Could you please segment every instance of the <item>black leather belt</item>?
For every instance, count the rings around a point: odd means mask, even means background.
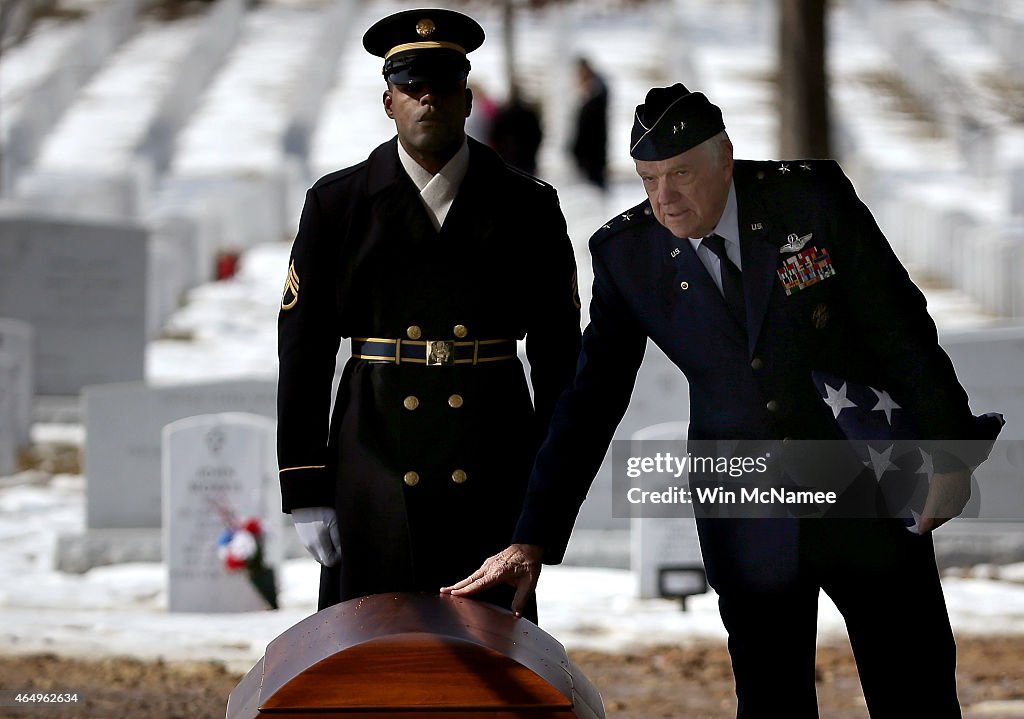
[[[508,360],[517,358],[516,340],[414,340],[375,338],[352,338],[352,358],[374,361],[418,364],[428,366],[474,365],[484,363]]]

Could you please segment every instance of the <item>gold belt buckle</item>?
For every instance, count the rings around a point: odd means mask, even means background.
[[[430,341],[429,339],[426,343],[426,366],[444,366],[453,365],[455,361],[455,341],[445,340]]]

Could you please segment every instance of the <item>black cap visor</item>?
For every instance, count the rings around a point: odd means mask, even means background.
[[[386,80],[393,84],[403,84],[427,82],[448,85],[453,85],[467,80],[470,68],[469,60],[461,53],[433,49],[424,51],[401,53],[390,58],[384,63],[383,74]]]

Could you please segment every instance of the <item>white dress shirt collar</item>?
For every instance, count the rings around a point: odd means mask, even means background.
[[[739,236],[738,213],[738,206],[734,182],[731,182],[726,205],[718,223],[711,234],[717,234],[723,237],[727,254],[736,266],[742,270]],[[718,258],[706,248],[701,247],[702,238],[688,238],[691,244],[706,265],[710,263],[717,269]]]
[[[435,230],[439,231],[454,201],[455,197],[468,169],[469,161],[468,142],[465,140],[457,152],[437,174],[433,175],[414,160],[405,149],[399,139],[397,143],[399,159],[407,174],[419,190],[421,200],[427,210]]]

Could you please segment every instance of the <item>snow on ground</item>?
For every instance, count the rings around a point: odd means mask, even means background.
[[[166,567],[160,563],[133,563],[95,568],[81,576],[53,570],[53,552],[57,533],[83,530],[84,481],[80,476],[35,477],[25,474],[0,482],[0,651],[7,653],[53,652],[64,655],[89,657],[125,655],[148,659],[222,661],[234,670],[245,671],[262,655],[268,642],[316,610],[318,566],[311,558],[285,561],[279,578],[281,610],[232,614],[172,613],[166,611]],[[636,577],[624,569],[545,567],[539,586],[540,626],[568,647],[617,651],[634,646],[725,639],[714,592],[690,598],[685,613],[676,600],[636,599]],[[945,577],[944,587],[954,629],[959,634],[1024,634],[1024,563],[974,572],[975,578]],[[822,594],[819,612],[820,641],[831,641],[846,635],[842,619],[833,603]]]

